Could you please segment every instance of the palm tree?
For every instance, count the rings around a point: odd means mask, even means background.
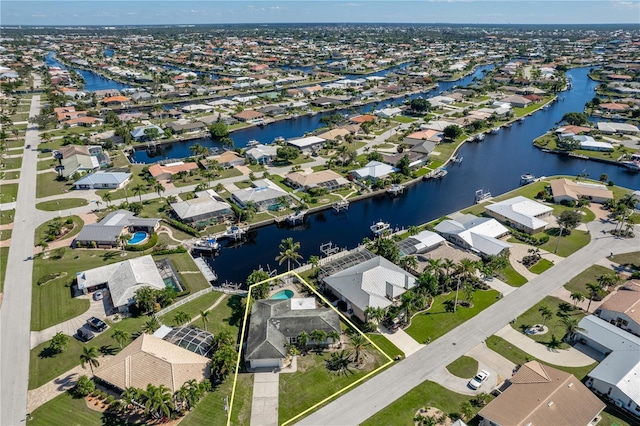
[[[359,334],[355,334],[350,337],[351,344],[355,352],[354,362],[359,362],[361,352],[369,345],[368,341],[363,335]]]
[[[132,190],[135,196],[136,194],[140,197],[139,198],[140,203],[142,203],[141,196],[142,193],[146,191],[146,187],[140,184],[138,184],[132,188]]]
[[[610,274],[604,274],[600,276],[597,278],[597,282],[600,284],[602,289],[606,291],[610,286],[615,286],[620,280],[619,276],[617,274],[613,273],[608,273]]]
[[[152,334],[159,329],[161,325],[158,319],[154,316],[150,316],[147,320],[143,325],[142,327],[142,331],[147,334]]]
[[[107,192],[101,197],[106,201],[107,205],[107,207],[110,207],[110,203],[112,199],[112,197],[111,193]]]
[[[127,387],[121,395],[121,398],[127,407],[133,405],[138,407],[142,407],[141,402],[143,398],[143,392],[141,389],[133,387]]]
[[[578,301],[579,302],[582,302],[585,298],[583,294],[581,292],[577,291],[572,293],[571,293],[570,297],[571,299],[574,303],[574,307],[577,306]]]
[[[408,230],[408,234],[412,236],[417,235],[419,232],[419,227],[415,226],[409,226]]]
[[[174,320],[177,325],[181,326],[191,321],[191,316],[187,313],[183,311],[178,311],[174,316]]]
[[[303,352],[306,352],[307,344],[308,344],[309,336],[306,332],[302,331],[297,337],[297,343],[300,348]]]
[[[579,323],[577,318],[568,316],[560,317],[560,323],[565,329],[565,339],[571,339],[571,338],[575,332],[584,330],[583,328],[579,327]]]
[[[165,417],[169,417],[172,410],[174,410],[173,398],[169,389],[163,385],[157,387],[149,383],[145,392],[144,391],[145,405],[145,415],[151,413],[156,418]]]
[[[318,268],[320,260],[319,256],[313,255],[309,257],[309,263],[311,264],[314,271],[314,275],[317,276],[318,272]]]
[[[45,253],[44,252],[48,247],[49,246],[47,242],[44,240],[40,240],[36,246],[37,246],[42,248],[41,253]]]
[[[130,338],[130,334],[126,331],[119,329],[114,330],[114,331],[111,336],[119,345],[119,346],[121,350]]]
[[[207,323],[209,322],[209,318],[208,317],[211,311],[204,311],[200,310],[200,315],[203,322],[203,326],[205,331],[207,331]]]
[[[620,230],[622,230],[622,227],[626,220],[628,214],[630,210],[634,208],[636,203],[635,197],[633,193],[627,193],[617,202],[616,206],[616,210],[623,212],[622,218],[619,222],[620,226]],[[618,225],[616,225],[616,230],[618,230]]]
[[[460,408],[460,412],[464,418],[465,420],[469,421],[474,415],[474,410],[470,402],[468,401],[464,401],[463,403],[462,401]]]
[[[400,260],[400,266],[404,269],[408,271],[415,271],[418,267],[418,263],[417,259],[413,256],[403,256]]]
[[[96,200],[97,209],[99,212],[100,208],[100,207],[102,203],[100,200]]]
[[[224,380],[228,374],[233,373],[235,370],[238,354],[232,346],[224,346],[221,348],[217,349],[212,357],[212,362],[211,369],[217,379]]]
[[[123,253],[124,253],[127,242],[131,239],[131,235],[127,233],[123,233],[125,234],[121,234],[118,238],[119,243],[120,242]]]
[[[299,259],[303,257],[297,252],[300,248],[300,242],[294,242],[293,238],[289,237],[281,241],[280,247],[280,253],[275,259],[281,265],[286,259],[288,266],[288,271],[292,270],[290,266],[292,260],[299,264],[300,264]]]
[[[602,290],[601,289],[600,285],[596,283],[587,283],[586,286],[589,292],[588,297],[589,301],[588,306],[586,312],[588,313],[590,309],[591,302],[600,295]]]
[[[85,364],[89,364],[91,371],[92,376],[94,376],[93,367],[99,367],[100,363],[99,364],[98,357],[99,355],[98,348],[95,346],[88,347],[83,345],[82,352],[80,355],[80,359],[82,368],[85,368]]]
[[[475,289],[473,285],[469,283],[465,283],[463,287],[464,300],[468,303],[471,303],[473,300],[473,296]]]
[[[315,345],[318,349],[322,343],[326,341],[327,337],[327,333],[323,330],[315,329],[309,335],[311,339],[311,340],[315,341]]]
[[[161,193],[165,191],[165,189],[161,182],[156,182],[153,187],[154,191],[157,193],[160,198],[162,198],[162,197]]]
[[[337,330],[333,330],[328,333],[327,332],[327,337],[332,339],[334,344],[338,343],[341,347],[341,336],[340,332],[336,331]]]
[[[552,311],[546,306],[543,306],[538,309],[542,319],[542,326],[544,327],[545,324],[547,320],[551,319],[553,315]]]

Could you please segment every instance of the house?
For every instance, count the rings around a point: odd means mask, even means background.
[[[522,196],[518,196],[506,200],[486,205],[487,214],[495,218],[508,226],[530,234],[534,234],[545,230],[549,223],[540,218],[551,217],[553,213],[553,208],[527,198]]]
[[[607,200],[613,199],[613,193],[604,185],[593,183],[574,181],[564,178],[552,180],[550,183],[552,196],[555,203],[560,203],[564,201],[577,201],[580,199],[584,198],[597,203],[602,203]]]
[[[580,146],[580,149],[586,150],[597,151],[607,151],[609,152],[614,150],[613,144],[606,142],[602,142],[596,141],[593,137],[586,135],[567,135],[565,134],[560,136],[569,137],[574,140],[579,142]]]
[[[628,110],[629,106],[628,105],[619,103],[612,102],[610,103],[602,103],[598,105],[598,108],[601,109],[611,112],[623,112]]]
[[[235,166],[241,166],[245,164],[245,158],[241,155],[234,151],[229,150],[217,156],[210,157],[207,159],[211,159],[217,161],[220,166],[226,169],[231,168]]]
[[[518,370],[507,382],[508,387],[500,395],[479,411],[478,415],[482,418],[479,426],[546,425],[581,426],[590,426],[596,424],[605,405],[601,400],[594,395],[573,375],[540,363],[536,361],[531,361],[522,365]]]
[[[321,330],[327,334],[341,333],[340,321],[339,316],[333,309],[317,307],[315,298],[291,298],[282,300],[274,299],[257,300],[253,303],[249,322],[245,358],[249,368],[282,368],[284,360],[287,356],[287,344],[296,344],[299,335],[303,332],[309,335],[315,330]],[[309,338],[307,345],[327,345],[333,343],[333,338],[327,336],[325,342],[315,342]]]
[[[188,122],[184,123],[178,122],[170,122],[165,126],[170,129],[175,134],[180,134],[192,132],[201,132],[207,130],[207,126],[205,123],[198,121],[194,122]]]
[[[556,134],[567,134],[578,135],[584,133],[590,133],[593,129],[589,127],[586,127],[574,125],[565,125],[567,126],[558,127],[560,128],[556,129]]]
[[[242,122],[255,122],[262,121],[266,115],[258,111],[250,110],[244,110],[232,116]]]
[[[403,140],[403,142],[411,146],[416,145],[424,141],[429,141],[435,143],[439,143],[442,139],[442,132],[435,130],[431,129],[419,130],[421,131],[414,132],[406,136]]]
[[[310,169],[303,171],[298,171],[289,173],[285,177],[288,184],[295,188],[301,188],[304,190],[308,190],[312,188],[324,188],[331,191],[350,185],[349,181],[337,173],[331,170],[324,170],[314,172]]]
[[[125,172],[107,172],[100,171],[86,175],[74,183],[74,188],[78,190],[85,189],[119,189],[124,187],[129,181],[131,177],[131,173]]]
[[[166,286],[154,260],[151,255],[148,255],[115,263],[84,271],[77,272],[76,277],[78,289],[87,294],[100,289],[108,288],[108,293],[114,308],[121,312],[127,312],[129,308],[135,301],[135,294],[138,289],[145,287],[150,287],[157,290],[163,290]]]
[[[253,204],[258,211],[269,210],[280,207],[280,201],[283,201],[283,197],[287,200],[286,204],[290,203],[290,197],[288,193],[270,180],[266,179],[252,181],[252,187],[238,190],[232,193],[232,200],[242,208],[247,208],[248,204]]]
[[[377,120],[376,116],[369,114],[363,114],[365,115],[361,115],[350,118],[349,120],[351,123],[360,124],[367,122],[374,122]]]
[[[390,108],[385,108],[375,111],[375,113],[378,117],[387,118],[391,118],[395,116],[399,115],[402,113],[402,109],[398,107],[388,107]]]
[[[160,223],[160,218],[143,218],[137,217],[131,212],[121,209],[110,213],[97,223],[85,225],[75,239],[76,246],[95,246],[99,247],[112,248],[119,245],[119,238],[122,233],[134,233],[137,231],[142,231],[152,235],[158,228]]]
[[[95,369],[95,376],[102,381],[122,391],[128,388],[146,389],[149,384],[156,386],[165,386],[172,394],[178,390],[187,382],[191,380],[202,382],[210,376],[210,365],[211,359],[149,334],[142,333],[138,338],[115,355],[101,360],[100,366]]]
[[[500,102],[507,103],[509,103],[511,106],[516,107],[522,108],[527,106],[532,102],[531,100],[519,95],[512,95],[507,97],[500,100]]]
[[[63,125],[67,125],[70,127],[82,126],[83,127],[91,127],[102,124],[103,120],[99,118],[95,117],[85,116],[79,116],[81,117],[72,118],[63,122]]]
[[[638,378],[640,374],[640,338],[593,315],[582,318],[579,324],[580,330],[573,335],[573,340],[589,346],[602,354],[605,358],[588,375],[586,385],[596,393],[612,400],[616,406],[625,410],[640,418],[640,386],[638,386]]]
[[[376,161],[371,161],[364,166],[364,167],[354,170],[351,172],[354,178],[361,180],[366,180],[375,181],[379,179],[382,179],[398,170],[394,167],[384,163]]]
[[[322,147],[326,144],[326,140],[320,137],[316,136],[310,136],[302,138],[289,140],[286,143],[291,146],[298,148],[301,152],[309,152]]]
[[[219,223],[231,219],[234,215],[230,205],[218,194],[214,191],[210,189],[203,191],[196,192],[196,197],[189,200],[181,201],[171,204],[171,209],[178,219],[186,223],[196,223],[200,224]]]
[[[340,299],[347,303],[347,309],[361,320],[366,321],[365,310],[369,307],[386,309],[398,301],[402,294],[416,286],[416,281],[414,276],[399,267],[381,256],[377,256],[323,278],[324,285]]]
[[[251,161],[255,161],[259,164],[270,164],[277,156],[277,151],[280,146],[274,145],[267,145],[259,144],[245,151],[245,156]]]
[[[275,105],[269,105],[256,110],[259,112],[269,116],[274,116],[281,115],[285,113],[285,109],[282,107]]]
[[[199,169],[198,164],[194,162],[189,162],[185,163],[181,161],[176,162],[163,164],[155,164],[150,166],[148,170],[152,177],[158,181],[165,180],[171,180],[173,176],[181,172],[189,172]]]
[[[145,130],[150,129],[156,129],[159,136],[163,136],[164,132],[161,128],[155,125],[151,124],[151,125],[142,126],[134,128],[130,133],[133,139],[138,142],[150,139],[145,132]]]
[[[640,336],[640,285],[637,285],[630,281],[609,297],[598,307],[594,314],[601,319],[610,323],[637,336]]]
[[[67,145],[60,148],[56,157],[59,158],[60,165],[56,167],[57,172],[64,177],[69,177],[78,172],[94,171],[109,164],[110,160],[108,154],[104,152],[101,146],[93,145]]]
[[[103,98],[102,101],[103,104],[109,106],[118,105],[122,105],[126,104],[130,102],[130,98],[123,96],[117,95],[119,96],[111,96]]]
[[[512,246],[498,239],[509,233],[508,229],[492,218],[483,218],[475,216],[471,214],[462,214],[454,219],[447,219],[436,225],[435,230],[446,239],[466,249],[479,254],[484,257],[495,255],[499,255]]]
[[[401,241],[398,244],[400,250],[401,256],[426,253],[437,248],[445,243],[445,239],[438,234],[427,230],[425,230]]]
[[[352,133],[348,130],[343,128],[335,128],[318,135],[317,136],[328,141],[335,141],[340,139],[344,140],[347,135],[351,134]]]
[[[617,133],[626,134],[636,134],[640,133],[640,131],[637,126],[630,124],[625,123],[605,122],[598,122],[597,125],[598,130],[606,134],[613,134]]]
[[[453,125],[460,127],[457,123],[449,121],[441,120],[434,120],[427,123],[421,124],[420,127],[421,130],[426,130],[431,129],[439,132],[443,132],[446,127]]]

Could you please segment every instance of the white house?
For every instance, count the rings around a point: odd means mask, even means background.
[[[637,336],[640,336],[640,283],[635,285],[634,281],[629,281],[621,288],[605,300],[593,314],[612,324]]]
[[[548,223],[540,218],[553,216],[553,208],[522,196],[518,196],[503,201],[490,204],[486,206],[487,214],[495,218],[513,228],[532,234],[541,232],[547,227]]]
[[[311,151],[316,148],[324,146],[327,140],[316,136],[310,136],[308,137],[300,138],[287,141],[287,145],[293,146],[297,148],[303,152],[307,152]]]
[[[475,216],[471,214],[463,214],[455,219],[447,219],[439,223],[434,229],[448,240],[464,248],[472,251],[478,253],[483,256],[498,255],[504,251],[512,246],[498,239],[509,233],[509,230],[502,225],[496,220],[492,218],[483,218]]]
[[[95,173],[89,174],[76,181],[74,185],[75,189],[79,190],[84,189],[119,189],[124,187],[129,181],[131,177],[131,173],[125,172],[104,172],[100,171]]]
[[[376,161],[371,161],[363,167],[352,171],[353,176],[357,179],[364,180],[374,180],[381,179],[398,170],[394,167],[384,163]]]

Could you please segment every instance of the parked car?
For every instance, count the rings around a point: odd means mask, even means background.
[[[107,327],[107,324],[103,321],[95,317],[92,317],[87,320],[87,324],[93,329],[96,331],[100,332],[104,331]]]
[[[102,290],[98,290],[94,292],[93,297],[95,301],[103,300],[104,294]]]
[[[77,330],[77,335],[80,341],[87,342],[89,341],[95,337],[94,333],[89,330],[85,328],[81,328]]]
[[[469,381],[468,385],[471,389],[475,390],[479,389],[482,385],[484,383],[489,379],[490,373],[485,370],[481,370],[476,376]]]

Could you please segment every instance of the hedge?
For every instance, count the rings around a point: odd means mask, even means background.
[[[156,245],[158,241],[158,237],[157,233],[153,233],[147,242],[143,244],[135,245],[131,245],[127,244],[124,248],[128,251],[136,251],[134,252],[148,250]]]
[[[542,245],[548,242],[550,238],[549,235],[545,234],[538,238],[531,235],[514,229],[510,229],[512,236],[517,239],[531,245],[538,246]]]
[[[177,248],[173,249],[166,249],[154,251],[152,254],[155,255],[164,255],[182,253],[186,253],[187,249],[186,248],[182,246],[178,246]]]
[[[167,218],[163,218],[162,220],[177,229],[184,232],[196,237],[200,237],[200,233],[194,228],[190,226],[176,220]]]

